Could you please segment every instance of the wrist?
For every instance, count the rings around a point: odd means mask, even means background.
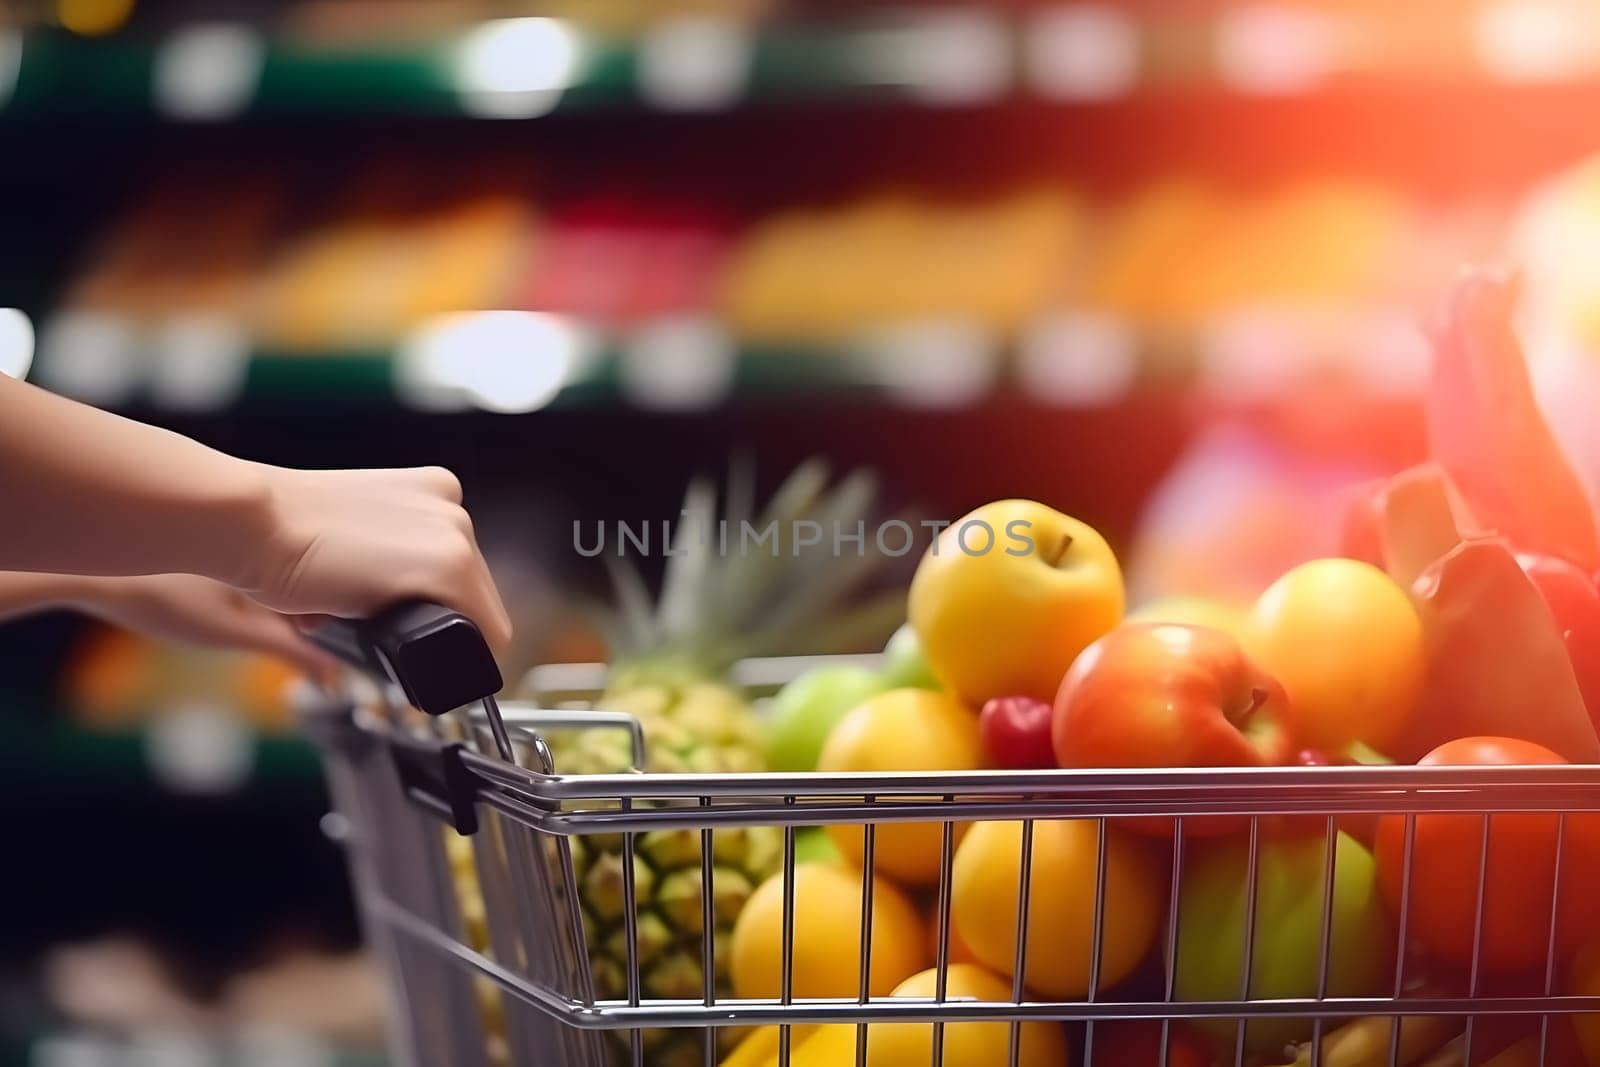
[[[235,460],[236,469],[208,503],[204,513],[211,518],[208,532],[197,531],[195,566],[183,568],[241,590],[250,591],[262,588],[264,575],[270,572],[277,545],[282,541],[281,524],[270,475],[273,468],[249,461]]]

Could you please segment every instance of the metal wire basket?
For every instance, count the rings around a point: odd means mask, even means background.
[[[776,1063],[789,1063],[793,1025],[907,1022],[932,1024],[932,1064],[940,1064],[947,1024],[980,1021],[1010,1023],[1009,1064],[1018,1064],[1021,1024],[1051,1019],[1072,1025],[1076,1064],[1124,1067],[1095,1057],[1095,1028],[1112,1020],[1151,1020],[1160,1027],[1159,1063],[1167,1064],[1176,1020],[1209,1020],[1220,1063],[1247,1064],[1246,1025],[1255,1020],[1313,1020],[1312,1064],[1322,1062],[1321,1034],[1356,1016],[1447,1016],[1462,1020],[1461,1063],[1481,1062],[1472,1045],[1488,1019],[1518,1017],[1537,1035],[1538,1063],[1566,1065],[1550,1036],[1555,1017],[1600,1010],[1600,997],[1558,992],[1556,920],[1569,815],[1600,812],[1600,767],[1472,768],[1397,767],[855,774],[653,774],[559,775],[540,732],[582,723],[632,731],[636,763],[644,750],[639,724],[627,715],[483,703],[431,720],[377,693],[369,704],[325,703],[306,719],[323,750],[335,807],[328,829],[347,844],[366,934],[384,963],[396,1003],[390,1044],[399,1062],[426,1067],[484,1067],[504,1061],[524,1067],[598,1067],[615,1062],[652,1063],[647,1033],[663,1027],[698,1031],[699,1063],[714,1064],[727,1052],[718,1030],[780,1024]],[[783,838],[783,982],[779,997],[755,1000],[718,993],[715,939],[703,937],[703,988],[696,998],[661,999],[641,988],[632,860],[637,839],[654,829],[685,828],[701,833],[702,887],[711,885],[711,834],[735,826],[779,827]],[[872,874],[877,828],[906,821],[942,823],[934,997],[869,996],[874,879],[862,879],[860,982],[855,996],[820,999],[793,996],[795,834],[804,827],[846,823],[864,826],[864,868]],[[1341,996],[1329,984],[1337,828],[1348,817],[1396,815],[1404,820],[1404,859],[1395,944],[1406,945],[1418,816],[1430,813],[1477,816],[1482,822],[1472,959],[1454,987],[1415,992],[1408,953],[1396,952],[1392,981],[1380,995]],[[949,996],[952,866],[959,825],[987,820],[1019,821],[1018,932],[1009,998],[984,1001]],[[1234,997],[1180,1000],[1174,986],[1183,887],[1186,820],[1232,816],[1247,847],[1248,879],[1239,989]],[[1252,987],[1259,854],[1275,819],[1308,820],[1324,846],[1317,987],[1313,995],[1272,998]],[[1491,821],[1518,813],[1543,813],[1557,822],[1556,872],[1541,969],[1516,988],[1493,982],[1479,966]],[[1093,820],[1097,853],[1089,988],[1081,997],[1049,1000],[1024,988],[1030,924],[1050,902],[1029,901],[1036,828],[1052,820]],[[1129,819],[1174,819],[1168,855],[1165,916],[1143,980],[1101,988],[1108,841]],[[623,835],[628,996],[598,1000],[587,956],[570,848],[574,836]],[[603,667],[564,667],[547,671],[537,687],[576,699],[596,696],[604,685]],[[457,833],[469,841],[485,922],[479,930],[451,869]],[[743,663],[740,679],[758,691],[818,663],[811,658]],[[1387,1063],[1401,1063],[1397,1028],[1390,1035]],[[701,889],[702,921],[710,930],[712,902]],[[855,1063],[866,1064],[866,1043],[857,1041]]]

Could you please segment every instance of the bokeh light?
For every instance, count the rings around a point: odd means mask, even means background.
[[[35,333],[31,319],[21,309],[0,307],[0,373],[15,378],[25,378],[33,361],[35,342]]]

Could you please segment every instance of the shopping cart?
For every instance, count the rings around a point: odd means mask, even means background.
[[[656,1028],[698,1028],[704,1064],[719,1062],[718,1029],[780,1023],[779,1063],[790,1060],[790,1026],[817,1023],[931,1022],[933,1063],[939,1063],[946,1023],[1009,1021],[1009,1063],[1018,1064],[1020,1025],[1034,1019],[1074,1023],[1077,1064],[1095,1064],[1095,1024],[1141,1018],[1160,1028],[1160,1062],[1167,1063],[1174,1020],[1219,1020],[1237,1036],[1223,1045],[1222,1062],[1246,1064],[1245,1027],[1252,1020],[1313,1019],[1317,1036],[1354,1016],[1447,1016],[1462,1019],[1462,1063],[1476,1063],[1471,1045],[1490,1020],[1519,1016],[1538,1037],[1538,1062],[1564,1066],[1551,1035],[1554,1017],[1600,1010],[1600,997],[1560,994],[1555,933],[1559,876],[1542,969],[1527,988],[1493,988],[1478,967],[1491,815],[1556,813],[1558,872],[1569,813],[1600,812],[1600,770],[1574,766],[1523,768],[1326,767],[1273,769],[842,774],[615,774],[562,777],[541,732],[578,724],[631,730],[636,764],[644,747],[639,724],[626,715],[495,704],[501,677],[470,622],[443,609],[414,606],[324,635],[383,682],[359,703],[324,700],[306,719],[324,752],[335,809],[329,831],[347,844],[367,938],[382,960],[394,997],[391,1045],[398,1062],[416,1067],[486,1067],[505,1060],[523,1067],[598,1067],[615,1062],[650,1063],[644,1034]],[[1317,996],[1280,999],[1251,995],[1254,922],[1245,922],[1240,991],[1229,1000],[1179,1000],[1170,969],[1155,960],[1153,982],[1100,989],[1108,826],[1134,817],[1175,819],[1167,910],[1155,953],[1172,960],[1178,942],[1186,820],[1223,815],[1248,823],[1248,915],[1255,915],[1258,847],[1265,823],[1291,815],[1321,828],[1326,849]],[[704,938],[704,989],[693,999],[658,1000],[640,988],[632,863],[623,864],[628,997],[597,1000],[587,958],[570,848],[573,835],[622,834],[628,859],[639,835],[671,826],[701,832],[702,885],[711,885],[711,833],[733,826],[781,826],[784,841],[783,986],[779,998],[756,1000],[721,995],[714,986],[714,939]],[[1399,813],[1406,823],[1398,943],[1406,944],[1417,814],[1477,814],[1484,824],[1472,966],[1459,989],[1414,992],[1406,953],[1400,952],[1386,996],[1333,996],[1328,983],[1336,827],[1343,817]],[[873,881],[863,878],[859,996],[808,1000],[792,995],[796,831],[839,822],[865,825],[865,868],[872,872],[875,828],[906,821],[943,823],[935,996],[924,999],[867,996]],[[1030,918],[1030,869],[1036,825],[1062,819],[1097,821],[1099,858],[1089,990],[1076,1000],[1040,999],[1012,978],[1009,998],[983,1002],[947,996],[954,826],[984,820],[1021,821],[1015,975],[1025,974]],[[488,929],[472,935],[446,851],[454,832],[470,839]],[[600,692],[604,668],[568,666],[547,671],[542,685],[575,699]],[[768,691],[816,659],[745,663],[743,682]],[[701,892],[704,928],[711,929],[711,904]],[[1400,1062],[1396,1031],[1386,1060]]]

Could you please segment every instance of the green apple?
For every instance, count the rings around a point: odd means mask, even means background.
[[[843,863],[843,857],[824,827],[807,827],[799,829],[796,835],[795,852],[797,863]]]
[[[1318,992],[1326,844],[1322,835],[1262,833],[1258,849],[1258,881],[1249,998],[1253,999],[1310,998]],[[1192,1001],[1240,999],[1248,885],[1248,843],[1243,836],[1194,843],[1183,869],[1174,990],[1177,999]],[[1378,889],[1374,856],[1352,836],[1337,834],[1327,988],[1330,996],[1375,996],[1387,992],[1393,977],[1395,936]],[[1246,1036],[1247,1052],[1273,1053],[1312,1036],[1311,1019],[1284,1018],[1250,1022]],[[1231,1043],[1235,1032],[1234,1020],[1208,1020],[1205,1025]]]
[[[769,769],[776,771],[807,772],[815,770],[825,740],[835,725],[845,714],[884,688],[882,680],[876,673],[857,666],[838,665],[818,667],[797,677],[781,689],[773,699],[766,730],[766,752]]]
[[[884,689],[903,688],[917,688],[937,691],[941,688],[924,657],[919,639],[910,624],[906,623],[896,630],[884,648],[884,665],[882,676]]]

